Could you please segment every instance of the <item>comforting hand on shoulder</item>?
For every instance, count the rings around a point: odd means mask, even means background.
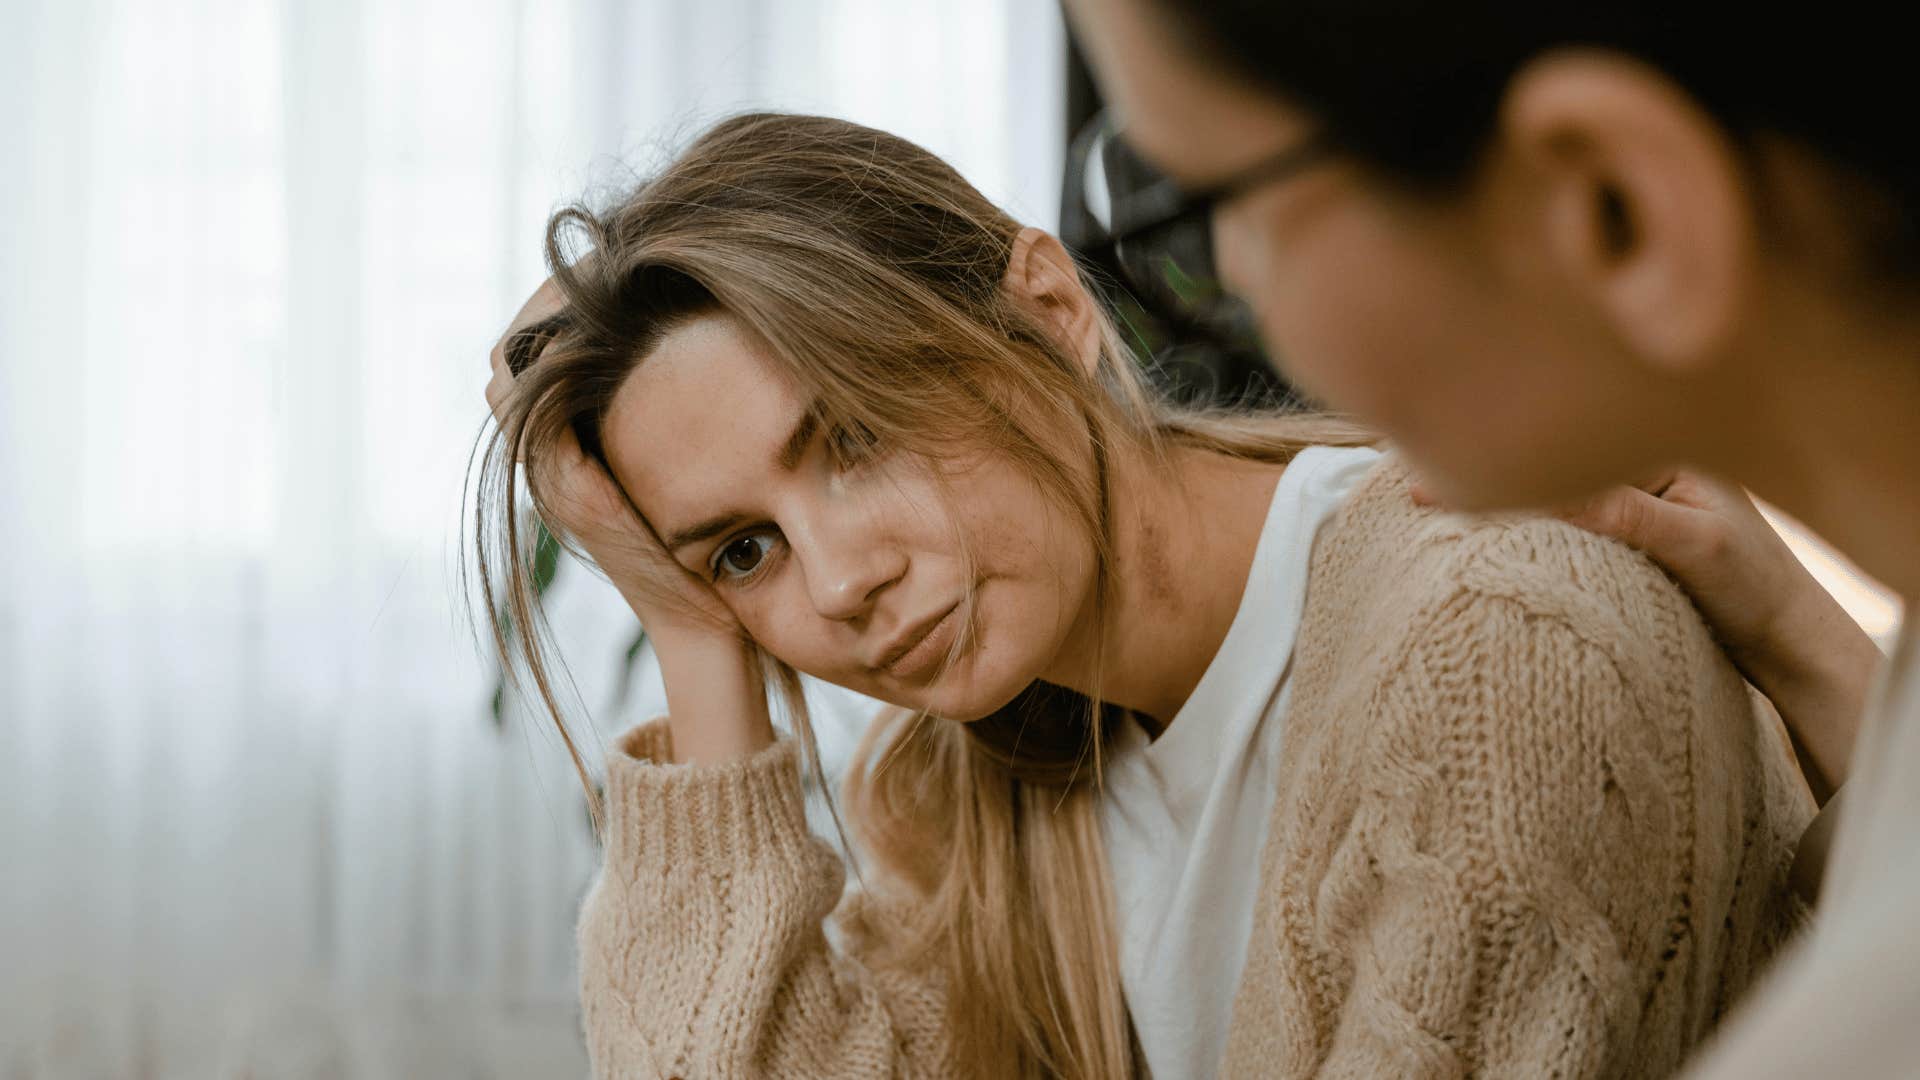
[[[1809,783],[1822,803],[1844,780],[1868,685],[1882,657],[1874,643],[1806,569],[1742,489],[1691,469],[1672,469],[1640,487],[1617,487],[1558,514],[1564,521],[1637,547],[1661,565],[1689,594],[1728,655],[1754,685],[1769,697],[1795,736]],[[1429,505],[1433,500],[1416,487],[1415,500]]]

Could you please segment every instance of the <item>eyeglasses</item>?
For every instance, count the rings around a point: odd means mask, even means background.
[[[1136,297],[1158,313],[1215,330],[1239,330],[1246,322],[1245,311],[1221,287],[1213,256],[1212,215],[1218,207],[1259,187],[1287,179],[1329,156],[1326,144],[1312,140],[1275,154],[1199,191],[1186,191],[1157,172],[1126,145],[1106,115],[1097,116],[1075,140],[1068,163],[1069,218],[1077,195],[1086,220],[1073,229],[1063,220],[1063,231],[1087,234],[1068,238],[1085,248],[1108,246]]]

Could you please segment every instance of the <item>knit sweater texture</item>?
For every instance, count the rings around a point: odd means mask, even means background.
[[[1261,867],[1262,892],[1229,1033],[1223,1075],[1234,1077],[1659,1077],[1672,1073],[1806,917],[1785,881],[1795,845],[1814,810],[1778,721],[1727,662],[1686,597],[1641,555],[1550,519],[1471,519],[1414,507],[1405,468],[1390,456],[1365,479],[1315,542],[1279,784]],[[967,1054],[946,1034],[941,990],[930,974],[863,963],[864,893],[847,891],[840,858],[806,826],[795,742],[787,738],[746,760],[708,768],[672,764],[666,724],[657,721],[628,732],[609,759],[606,866],[581,911],[579,938],[584,1024],[596,1077],[943,1077]],[[863,930],[834,945],[824,930],[835,912]]]

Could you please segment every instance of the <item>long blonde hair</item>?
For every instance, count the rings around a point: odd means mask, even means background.
[[[572,206],[550,220],[545,251],[565,308],[508,345],[517,383],[486,453],[473,519],[481,590],[504,662],[528,672],[590,794],[593,783],[554,691],[517,510],[522,459],[528,498],[547,521],[538,465],[544,449],[570,430],[603,462],[601,428],[614,392],[672,325],[706,311],[725,311],[762,337],[828,421],[868,433],[887,449],[938,460],[960,448],[991,447],[1072,512],[1094,548],[1096,618],[1113,592],[1108,460],[1122,451],[1165,463],[1169,448],[1187,445],[1241,458],[1283,463],[1307,445],[1368,442],[1368,434],[1336,418],[1178,410],[1146,389],[1110,321],[1093,374],[1001,286],[1019,226],[937,157],[903,139],[834,118],[758,113],[731,118],[706,132],[664,170],[605,211]],[[1101,748],[1125,715],[1099,700],[1038,683],[994,715],[968,724],[910,715],[874,725],[846,782],[841,801],[876,892],[898,894],[868,960],[941,972],[960,1066],[981,1076],[1129,1076],[1136,1066],[1116,959],[1116,921],[1095,807]],[[782,690],[813,775],[821,771],[794,671],[762,655],[771,682]],[[1085,431],[1092,461],[1066,461],[1048,448],[1063,424]],[[499,633],[503,612],[527,633]]]

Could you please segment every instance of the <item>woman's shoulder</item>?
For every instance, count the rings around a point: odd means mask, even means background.
[[[1527,762],[1562,759],[1568,776],[1594,771],[1681,799],[1692,782],[1668,766],[1706,753],[1745,777],[1760,751],[1779,757],[1779,748],[1760,742],[1748,690],[1683,592],[1638,551],[1554,519],[1537,516],[1467,516],[1414,505],[1404,464],[1389,456],[1368,475],[1320,537],[1295,662],[1295,727],[1320,737],[1300,740],[1302,761],[1335,755],[1340,771],[1380,767],[1397,776],[1411,758],[1462,784],[1473,775],[1511,774]]]
[[[1309,582],[1308,627],[1347,635],[1362,625],[1380,636],[1431,633],[1490,606],[1509,608],[1526,618],[1500,625],[1548,624],[1639,670],[1718,660],[1711,637],[1684,593],[1642,553],[1554,518],[1536,514],[1467,515],[1416,505],[1411,496],[1411,475],[1404,460],[1391,452],[1378,460],[1357,484],[1316,542]]]

